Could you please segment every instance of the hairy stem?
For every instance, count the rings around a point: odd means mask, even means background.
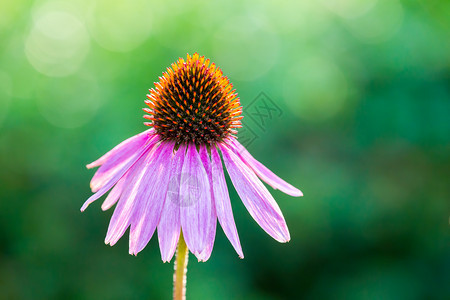
[[[179,240],[176,254],[176,258],[174,268],[174,281],[173,300],[186,300],[186,278],[188,258],[188,249],[181,231]]]

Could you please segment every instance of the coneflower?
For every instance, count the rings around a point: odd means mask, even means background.
[[[144,118],[148,120],[145,124],[151,128],[124,141],[87,167],[91,168],[100,166],[91,181],[92,196],[81,207],[82,212],[91,203],[112,189],[101,206],[105,211],[117,203],[104,242],[113,246],[130,226],[129,253],[135,255],[145,247],[157,229],[161,255],[164,262],[170,261],[178,245],[179,249],[185,249],[177,263],[180,274],[180,265],[184,270],[188,249],[201,261],[207,261],[213,250],[217,219],[240,258],[244,258],[234,220],[219,150],[234,187],[251,216],[269,235],[279,242],[287,242],[291,238],[280,208],[260,179],[272,187],[292,196],[302,196],[301,191],[281,179],[252,157],[236,138],[237,128],[241,127],[242,109],[237,94],[229,80],[215,64],[196,53],[185,60],[181,58],[164,72],[147,96]]]

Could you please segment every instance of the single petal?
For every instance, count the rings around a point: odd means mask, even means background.
[[[227,187],[225,179],[221,160],[216,147],[211,147],[212,169],[212,184],[214,195],[214,201],[218,219],[225,234],[238,254],[240,258],[244,257],[235,223]]]
[[[88,169],[96,167],[104,164],[107,160],[113,156],[118,155],[125,150],[129,148],[138,148],[143,145],[148,138],[149,134],[153,132],[153,128],[150,129],[129,138],[116,146],[111,150],[95,161],[91,163],[86,166]]]
[[[123,191],[125,180],[126,182],[127,175],[129,172],[126,173],[116,184],[110,192],[102,204],[101,208],[104,212],[110,208],[117,202],[121,195]]]
[[[100,167],[94,175],[90,183],[91,188],[93,192],[96,192],[127,165],[131,161],[135,159],[139,154],[139,149],[150,143],[156,144],[158,140],[157,136],[153,135],[151,136],[142,136],[139,140],[135,140],[135,143],[130,143],[123,147],[116,153],[108,158],[104,164]]]
[[[149,143],[145,146],[136,152],[138,153],[132,157],[134,158],[128,161],[119,171],[115,173],[113,177],[106,182],[102,187],[83,204],[81,211],[83,211],[93,202],[99,198],[103,195],[116,184],[133,165],[146,153],[155,146],[153,143]]]
[[[303,196],[303,193],[298,189],[283,180],[254,158],[236,139],[232,138],[230,145],[231,150],[242,159],[242,161],[252,169],[260,178],[274,189],[278,189],[283,192],[289,195],[298,197],[299,196]]]
[[[208,151],[205,145],[201,145],[199,153],[200,154],[200,158],[208,176],[210,186],[211,202],[211,206],[212,210],[210,216],[207,226],[208,232],[206,238],[206,246],[200,254],[199,259],[200,261],[204,261],[208,260],[211,255],[214,244],[215,237],[216,233],[217,217],[214,200],[213,188],[212,183],[213,183],[212,178],[212,170],[211,161],[209,156]]]
[[[162,152],[155,154],[156,159],[154,163],[148,166],[144,175],[144,179],[145,183],[141,184],[136,197],[136,202],[137,206],[131,222],[129,250],[129,253],[135,255],[145,247],[151,238],[159,222],[166,195],[171,173],[171,163],[174,146],[172,142],[162,142],[160,147]]]
[[[276,240],[280,242],[286,242],[290,240],[289,232],[281,211],[279,207],[267,189],[257,177],[253,171],[235,154],[224,145],[220,145],[226,167],[234,186],[240,197],[250,214],[261,227],[271,236]]]
[[[178,242],[181,228],[180,217],[180,183],[181,173],[186,150],[186,145],[181,145],[172,160],[171,173],[171,177],[169,183],[165,202],[162,211],[160,221],[157,227],[158,229],[158,238],[160,247],[161,255],[163,262],[169,262],[172,258],[175,252]]]
[[[181,224],[184,237],[189,250],[199,259],[203,259],[201,252],[205,249],[207,237],[210,230],[208,227],[213,209],[212,205],[209,180],[205,168],[204,168],[199,155],[194,144],[189,144],[183,165],[180,184],[180,191],[181,199],[180,204],[181,208],[180,212]]]
[[[160,154],[161,148],[156,146],[153,149],[140,158],[134,167],[130,171],[130,173],[124,183],[124,190],[116,207],[110,221],[105,241],[106,244],[114,245],[123,235],[131,223],[133,215],[138,207],[139,194],[138,193],[140,188],[146,184],[144,176],[149,166],[154,163],[156,155]]]

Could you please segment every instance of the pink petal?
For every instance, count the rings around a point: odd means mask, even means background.
[[[109,158],[118,154],[119,154],[126,149],[131,148],[138,148],[143,145],[148,138],[149,134],[153,132],[153,128],[150,129],[129,138],[116,146],[111,150],[95,161],[91,163],[86,166],[88,169],[96,167],[101,165],[105,163]]]
[[[166,195],[171,174],[172,157],[174,144],[169,142],[162,142],[160,147],[162,151],[158,154],[155,153],[156,160],[146,168],[144,176],[145,183],[141,184],[137,193],[136,200],[137,205],[131,223],[129,253],[135,255],[145,247],[151,238],[159,222]]]
[[[110,221],[107,234],[105,240],[106,244],[114,245],[122,236],[130,224],[135,213],[139,198],[139,191],[141,187],[146,185],[145,178],[144,176],[147,170],[149,165],[153,164],[155,157],[161,152],[161,147],[156,146],[151,150],[146,155],[142,156],[130,172],[124,184],[124,190],[116,207]]]
[[[127,172],[116,184],[110,192],[104,201],[101,207],[102,210],[105,211],[112,207],[118,200],[123,191],[124,183],[125,183],[128,172]]]
[[[104,183],[101,188],[84,203],[80,211],[84,211],[88,206],[90,204],[99,198],[103,195],[117,183],[124,175],[136,162],[139,159],[146,153],[147,153],[149,149],[153,148],[154,144],[153,143],[149,143],[137,151],[135,155],[133,155],[133,159],[129,160],[121,169],[114,173],[114,176]]]
[[[134,142],[126,144],[108,158],[104,163],[97,171],[94,175],[90,183],[92,191],[95,192],[97,191],[126,166],[128,162],[134,160],[138,154],[138,150],[146,144],[151,143],[155,144],[157,141],[157,137],[154,135],[150,136],[146,135],[142,135],[140,138],[136,138]]]
[[[213,188],[215,205],[218,219],[223,229],[225,234],[238,254],[240,258],[244,257],[238,235],[234,219],[228,191],[222,167],[222,163],[216,147],[211,147],[212,169],[212,186]]]
[[[280,242],[286,242],[290,240],[289,232],[281,211],[277,204],[267,189],[257,177],[253,171],[232,151],[222,144],[220,145],[226,167],[234,186],[240,197],[250,214],[261,227],[271,236],[276,240]]]
[[[303,196],[303,193],[298,189],[283,180],[254,158],[236,139],[232,138],[231,141],[230,147],[233,152],[240,157],[242,161],[252,169],[262,180],[275,189],[278,189],[283,192],[289,195],[298,197],[299,196]]]
[[[203,259],[202,252],[206,247],[206,243],[208,235],[211,230],[209,227],[211,216],[213,212],[213,206],[211,198],[210,187],[208,176],[194,144],[189,144],[182,169],[180,193],[182,199],[180,202],[181,209],[180,213],[182,230],[187,245],[189,249],[199,260]]]
[[[215,202],[214,198],[212,182],[213,182],[212,178],[211,161],[207,149],[205,145],[201,145],[199,153],[200,154],[200,158],[208,176],[210,187],[211,200],[212,210],[211,214],[207,224],[208,232],[205,243],[206,243],[206,246],[200,254],[199,259],[200,261],[204,261],[208,260],[211,255],[214,243],[216,232],[217,218],[215,206],[214,202]]]
[[[171,173],[171,177],[169,183],[165,202],[162,211],[160,221],[157,227],[158,229],[158,238],[160,247],[161,255],[163,262],[169,262],[172,258],[175,252],[178,242],[181,228],[180,217],[180,182],[181,172],[185,155],[186,149],[185,145],[181,145],[172,160]]]

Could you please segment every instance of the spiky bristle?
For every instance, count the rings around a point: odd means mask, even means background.
[[[237,133],[236,129],[241,127],[242,109],[236,92],[228,79],[216,65],[195,52],[191,57],[188,53],[186,61],[181,58],[168,69],[150,91],[145,102],[150,107],[143,110],[148,114],[143,117],[151,121],[143,124],[153,127],[163,140],[172,140],[179,144],[183,143],[212,144],[223,141],[226,137]]]

